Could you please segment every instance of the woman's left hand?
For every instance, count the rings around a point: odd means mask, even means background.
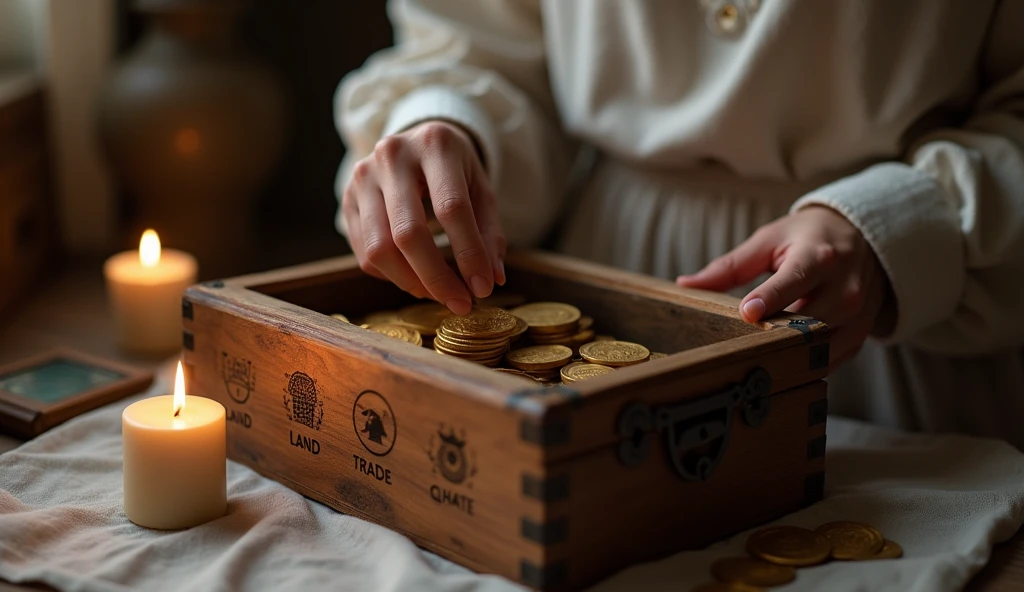
[[[678,277],[677,284],[683,287],[719,291],[725,291],[749,283],[765,272],[775,272],[769,279],[749,293],[740,303],[740,313],[745,322],[757,322],[784,309],[826,322],[833,330],[831,341],[831,367],[835,368],[855,355],[870,334],[886,334],[892,328],[891,300],[887,277],[873,250],[859,230],[838,212],[823,206],[810,206],[760,228],[745,242],[729,253],[716,259],[695,275]]]

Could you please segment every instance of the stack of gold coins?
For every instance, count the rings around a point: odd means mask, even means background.
[[[375,332],[418,346],[422,346],[423,342],[421,334],[416,330],[404,325],[395,323],[380,323],[378,324],[368,324],[364,327]]]
[[[437,352],[493,367],[499,365],[509,348],[510,337],[516,332],[517,323],[514,317],[502,309],[490,307],[476,307],[466,316],[449,316],[443,319],[436,331],[433,346]]]
[[[634,343],[623,341],[593,341],[582,345],[579,349],[580,356],[587,362],[615,368],[637,364],[648,360],[651,352],[644,346]]]
[[[536,345],[510,351],[506,357],[507,364],[515,369],[523,371],[539,381],[546,383],[560,382],[560,369],[571,361],[572,355],[572,349],[562,345]]]
[[[613,368],[606,366],[584,362],[576,361],[569,364],[561,368],[560,373],[561,380],[565,384],[570,384],[582,380],[599,376],[613,371]]]
[[[578,308],[567,304],[555,302],[537,302],[519,306],[510,310],[511,314],[524,320],[528,326],[528,335],[533,342],[540,345],[550,345],[555,344],[566,345],[574,339],[580,331],[579,324],[582,315]]]
[[[783,525],[766,527],[755,532],[747,539],[746,550],[753,557],[735,557],[719,559],[711,567],[712,574],[718,581],[693,588],[694,592],[710,592],[714,590],[762,590],[766,587],[785,585],[797,577],[796,568],[818,565],[831,559],[850,561],[893,559],[903,556],[902,548],[895,542],[885,539],[876,528],[859,522],[839,521],[825,524],[815,530]]]

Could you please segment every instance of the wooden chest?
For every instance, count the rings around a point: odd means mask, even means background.
[[[631,564],[706,544],[818,501],[822,497],[827,403],[824,378],[829,364],[828,327],[810,319],[784,315],[755,326],[739,321],[735,298],[680,289],[670,283],[547,254],[526,252],[509,255],[506,287],[531,299],[572,303],[594,318],[601,331],[672,355],[564,386],[546,387],[331,319],[329,313],[357,315],[411,303],[411,297],[361,272],[352,257],[193,286],[183,301],[185,359],[190,393],[218,399],[228,408],[228,456],[315,500],[398,531],[424,547],[477,571],[496,573],[540,590],[574,588],[595,582]]]

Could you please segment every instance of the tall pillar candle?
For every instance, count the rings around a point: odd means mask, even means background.
[[[226,437],[225,408],[219,403],[207,398],[185,395],[182,367],[179,361],[173,395],[148,398],[129,405],[122,414],[124,507],[125,514],[132,522],[148,528],[170,530],[189,528],[223,516],[226,510]]]

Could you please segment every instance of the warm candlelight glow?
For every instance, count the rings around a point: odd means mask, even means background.
[[[173,403],[174,415],[176,418],[185,407],[186,401],[182,363],[179,360],[177,367],[175,379],[175,383],[173,393]]]
[[[140,241],[139,254],[140,260],[143,267],[154,267],[160,262],[161,254],[161,246],[159,238],[156,232],[151,229],[147,229],[143,234]]]

